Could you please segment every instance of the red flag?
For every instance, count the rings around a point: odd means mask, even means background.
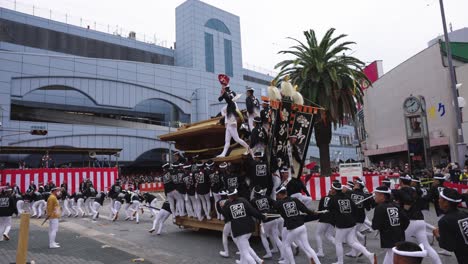
[[[305,166],[306,168],[310,170],[314,168],[315,167],[317,163],[315,162],[311,162]]]

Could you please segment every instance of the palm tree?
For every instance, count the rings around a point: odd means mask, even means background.
[[[274,67],[281,70],[276,79],[289,75],[292,83],[297,85],[307,104],[322,107],[318,115],[314,116],[315,137],[320,154],[321,175],[327,176],[331,175],[329,146],[332,136],[332,126],[342,125],[349,120],[354,120],[359,104],[363,104],[363,92],[361,84],[365,81],[370,82],[362,71],[365,64],[357,58],[343,54],[352,48],[348,47],[356,42],[342,41],[347,35],[342,34],[336,37],[332,35],[336,29],[330,28],[319,42],[316,37],[314,30],[304,31],[306,42],[291,38],[298,43],[288,50],[280,51],[280,54],[292,55],[292,58],[279,63]]]

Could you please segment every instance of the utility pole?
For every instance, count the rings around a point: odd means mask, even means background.
[[[466,145],[464,141],[462,126],[461,121],[461,115],[459,106],[458,101],[458,94],[456,84],[455,70],[453,66],[452,55],[450,44],[450,40],[448,34],[446,21],[443,0],[439,0],[440,4],[441,15],[444,33],[445,43],[446,49],[451,82],[451,89],[454,109],[456,121],[457,133],[456,142],[452,142],[450,148],[452,149],[451,154],[453,162],[458,162],[463,168],[465,159]],[[452,154],[455,153],[455,155]]]

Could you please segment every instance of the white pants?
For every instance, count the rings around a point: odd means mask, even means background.
[[[238,247],[240,254],[240,263],[243,264],[256,264],[256,260],[252,257],[250,250],[251,248],[249,243],[249,239],[251,235],[252,234],[246,234],[236,237],[236,243]]]
[[[356,237],[356,227],[352,227],[350,228],[336,228],[336,234],[335,238],[336,242],[335,244],[336,248],[336,253],[338,260],[338,264],[343,264],[343,242],[345,242],[351,247],[359,252],[362,252],[373,264],[373,254],[368,251],[363,245],[359,243]]]
[[[198,198],[198,194],[197,196],[193,195],[189,195],[188,197],[192,206],[193,216],[197,218],[201,221],[203,220],[203,217],[201,213],[201,204],[199,199]]]
[[[134,218],[133,214],[135,214],[135,218],[137,223],[139,223],[139,212],[140,202],[136,200],[131,202],[133,203],[131,205],[130,203],[127,212],[133,222]]]
[[[159,223],[159,227],[157,233],[159,235],[161,234],[164,224],[167,219],[171,214],[171,213],[163,209],[161,209],[155,218],[153,222],[153,226],[152,228],[153,230],[157,228],[156,227]]]
[[[79,198],[76,205],[75,210],[78,215],[78,213],[81,213],[82,216],[86,215],[85,214],[85,212],[83,208],[84,203],[84,199],[83,198]]]
[[[151,207],[157,208],[157,203],[158,203],[157,199],[153,199],[153,200],[150,204]],[[150,208],[150,211],[154,217],[156,217],[158,213],[156,209]]]
[[[219,156],[223,157],[226,156],[228,150],[229,150],[231,139],[232,138],[238,143],[244,147],[244,148],[249,149],[249,147],[247,143],[239,137],[237,129],[237,124],[228,124],[227,126],[226,124],[225,139],[225,143],[223,151]]]
[[[322,237],[324,237],[328,239],[332,244],[335,244],[334,231],[334,226],[330,224],[326,223],[318,222],[316,228],[315,237],[316,243],[317,241],[318,252],[323,255],[323,246]]]
[[[360,232],[362,230],[368,229],[367,228],[365,224],[366,223],[356,223],[355,229],[356,237],[361,244],[361,240],[363,245],[364,242],[365,240],[365,235]],[[351,251],[348,253],[352,256],[357,256],[358,253],[357,252],[354,248],[351,248]]]
[[[86,200],[84,202],[84,210],[87,215],[93,214],[92,213],[92,211],[91,206],[93,201],[94,203],[94,199],[86,198]]]
[[[56,243],[55,238],[56,240],[56,234],[58,230],[59,224],[59,219],[49,219],[49,233],[48,231],[49,237],[49,245],[50,247],[54,245]]]
[[[415,242],[418,244],[423,244],[428,253],[429,258],[431,258],[433,264],[440,264],[442,263],[440,258],[436,252],[430,245],[427,238],[426,231],[426,222],[423,220],[410,220],[410,224],[409,225],[405,231],[405,237],[407,241]]]
[[[271,194],[271,199],[276,200],[276,194],[275,192],[277,188],[281,185],[281,181],[280,177],[276,176],[272,176],[273,186]]]
[[[3,240],[3,238],[2,234],[4,234],[8,236],[9,232],[11,228],[11,216],[3,216],[5,217],[0,217],[0,236],[1,236],[0,240]]]
[[[93,220],[97,218],[97,215],[101,206],[98,202],[93,201],[93,202],[90,206],[91,212],[93,216]]]
[[[394,254],[393,256],[393,251],[390,247],[389,249],[385,249],[386,251],[385,258],[384,256],[383,264],[393,264],[393,260]]]
[[[228,256],[229,254],[228,241],[228,237],[230,236],[232,231],[231,226],[231,222],[226,222],[223,228],[222,237],[222,242],[224,251]]]
[[[196,215],[196,210],[195,205],[192,200],[195,200],[195,196],[190,196],[187,194],[186,193],[184,198],[185,208],[188,216],[191,217],[195,217]]]
[[[111,201],[109,205],[109,210],[110,208],[111,217],[113,214],[114,216],[116,212],[115,211],[115,207],[114,209],[115,205],[115,201],[116,201],[115,199],[111,199]]]
[[[292,194],[291,197],[295,198],[301,201],[307,208],[312,209],[312,198],[305,195],[303,195],[300,193],[294,193],[296,194]]]
[[[209,194],[206,194],[204,195],[199,194],[197,195],[200,201],[201,201],[201,205],[205,214],[206,217],[209,221],[211,218],[210,214],[211,210],[211,203]]]
[[[18,200],[16,204],[17,209],[18,213],[18,217],[19,216],[25,211],[23,209],[24,205],[24,201],[22,200]]]
[[[119,212],[122,205],[122,203],[120,201],[116,200],[114,202],[113,209],[112,207],[113,211],[113,215],[119,214],[117,213]]]
[[[172,213],[173,211],[174,216],[184,216],[185,214],[185,205],[184,200],[182,196],[177,190],[173,190],[167,194],[167,196],[170,206]]]
[[[285,260],[291,264],[295,264],[294,256],[291,247],[293,242],[296,242],[301,249],[307,256],[309,260],[313,259],[315,263],[320,264],[320,261],[317,256],[314,250],[310,246],[308,239],[306,226],[304,225],[291,230],[288,230],[286,238],[284,240],[284,246]]]
[[[44,212],[45,207],[46,203],[44,200],[41,200],[33,202],[32,206],[33,214],[32,216],[38,216],[36,217],[40,218]]]
[[[213,193],[214,201],[215,205],[216,205],[219,200],[221,200],[221,195],[217,193]],[[216,206],[215,207],[215,208],[217,215],[217,219],[222,220],[224,220],[224,218],[220,212],[218,212],[218,210]]]
[[[265,223],[262,223],[263,230],[264,232],[261,236],[262,243],[264,247],[267,254],[267,255],[271,255],[271,252],[267,238],[269,238],[272,243],[274,249],[277,250],[282,247],[282,243],[279,237],[279,232],[277,226],[277,220],[273,220]]]
[[[69,216],[72,214],[75,214],[75,212],[72,208],[72,207],[71,203],[72,204],[71,200],[67,198],[67,199],[64,200],[63,206],[64,210],[63,211],[63,215],[65,215],[65,214]]]

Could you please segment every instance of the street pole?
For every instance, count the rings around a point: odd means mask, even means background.
[[[450,153],[455,153],[454,158],[453,156],[451,161],[458,162],[462,168],[464,166],[466,146],[464,140],[461,119],[461,115],[459,106],[458,101],[458,94],[456,86],[456,80],[454,68],[453,66],[452,55],[450,44],[450,40],[448,34],[445,15],[443,0],[439,0],[440,4],[441,15],[444,33],[445,43],[446,49],[451,82],[451,89],[453,102],[456,121],[457,133],[456,142],[452,142],[451,145],[452,152]]]

